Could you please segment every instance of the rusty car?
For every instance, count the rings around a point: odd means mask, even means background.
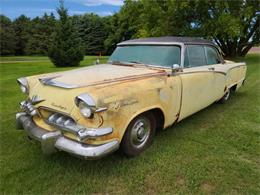
[[[150,146],[155,136],[155,132],[170,126],[216,102],[227,102],[231,93],[238,90],[244,82],[247,68],[245,63],[236,63],[232,61],[224,60],[221,50],[212,42],[201,38],[189,37],[159,37],[157,38],[147,38],[130,40],[119,43],[109,59],[107,63],[84,67],[66,71],[24,77],[17,80],[22,91],[26,96],[25,100],[20,103],[21,111],[16,114],[17,128],[25,130],[27,136],[40,143],[43,152],[48,154],[58,151],[64,151],[76,156],[88,159],[97,159],[113,152],[118,149],[128,156],[132,157],[138,155]]]

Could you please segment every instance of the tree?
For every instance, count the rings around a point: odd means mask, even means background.
[[[85,14],[81,16],[73,17],[76,21],[77,29],[79,29],[79,34],[83,42],[85,50],[85,53],[90,55],[92,54],[97,55],[100,53],[104,53],[105,51],[104,46],[104,42],[106,38],[108,33],[106,29],[105,30],[105,25],[106,19],[99,16],[95,14],[91,13],[92,14]]]
[[[26,44],[28,40],[30,35],[29,32],[30,23],[30,19],[24,15],[21,15],[21,16],[14,20],[13,24],[13,28],[15,33],[15,54],[18,55],[23,55],[25,54],[25,50]]]
[[[105,47],[108,54],[112,53],[116,46],[116,44],[122,41],[131,39],[132,38],[137,38],[136,34],[137,34],[138,30],[141,29],[143,20],[142,22],[140,19],[140,15],[142,14],[143,8],[143,2],[139,1],[126,0],[119,12],[108,18],[107,19],[106,27],[109,34],[106,40],[105,41]]]
[[[67,9],[65,9],[63,1],[60,1],[60,6],[57,10],[58,13],[60,18],[57,24],[56,29],[53,40],[53,43],[50,48],[48,54],[49,57],[54,64],[55,66],[59,67],[74,66],[78,66],[81,60],[83,60],[84,54],[84,49],[81,44],[81,41],[76,30],[75,29],[72,23],[72,20],[69,18]]]
[[[37,17],[32,20],[31,22],[30,29],[30,33],[31,35],[28,40],[25,50],[26,54],[31,55],[47,55],[49,45],[51,45],[53,41],[53,37],[51,36],[55,29],[56,20],[53,14],[48,15],[44,14],[45,15],[41,18]]]
[[[144,0],[138,1],[126,1],[118,14],[116,14],[112,21],[111,33],[105,43],[109,46],[114,42],[118,42],[127,39],[139,37],[164,36],[192,36],[208,38],[214,41],[222,50],[226,57],[244,56],[249,51],[251,47],[260,43],[260,31],[259,27],[260,21],[260,13],[259,0],[238,0],[234,1],[200,0],[183,1],[175,0],[154,0],[152,1]]]
[[[241,56],[245,56],[252,47],[260,43],[260,9],[258,0],[237,0],[235,1],[230,1],[222,2],[216,1],[208,2],[206,9],[207,9],[207,13],[206,13],[201,21],[201,29],[207,37],[212,38],[219,46],[227,57]]]
[[[14,31],[12,27],[12,23],[10,19],[7,17],[3,15],[0,15],[0,55],[13,55],[15,52],[15,35]]]

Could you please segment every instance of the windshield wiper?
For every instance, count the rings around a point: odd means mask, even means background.
[[[130,63],[139,64],[145,64],[139,61],[129,61]]]
[[[129,66],[134,66],[138,64],[138,65],[142,65],[148,67],[150,67],[148,65],[138,61],[123,61],[125,62],[119,61],[110,61],[109,63],[113,64],[114,65]]]
[[[110,61],[111,64],[116,65],[130,66],[133,66],[133,64],[125,62],[117,61]]]

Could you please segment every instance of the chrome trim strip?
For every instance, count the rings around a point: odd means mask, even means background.
[[[247,67],[246,63],[244,62],[240,63],[239,64],[239,65],[229,68],[228,70],[231,70],[239,67],[243,67],[243,66]]]
[[[108,110],[108,108],[106,107],[100,107],[102,108],[97,108],[99,109],[95,110],[95,114],[96,113],[102,112]]]
[[[180,46],[184,44],[185,43],[177,42],[143,42],[139,41],[141,42],[125,42],[127,43],[122,42],[117,44],[117,46],[126,46],[130,45],[128,46],[133,45],[159,45],[157,46],[164,45],[170,46],[173,45],[178,45]]]
[[[203,71],[205,70],[198,71],[194,70],[196,71],[184,72],[177,72],[175,75],[179,74],[178,75],[182,74],[186,74],[201,73],[219,73],[225,75],[227,75],[227,73],[219,71],[209,70],[207,70]]]

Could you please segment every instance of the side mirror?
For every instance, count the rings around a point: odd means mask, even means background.
[[[173,64],[171,68],[172,68],[172,74],[178,72],[182,72],[182,67],[181,66],[177,64]]]

